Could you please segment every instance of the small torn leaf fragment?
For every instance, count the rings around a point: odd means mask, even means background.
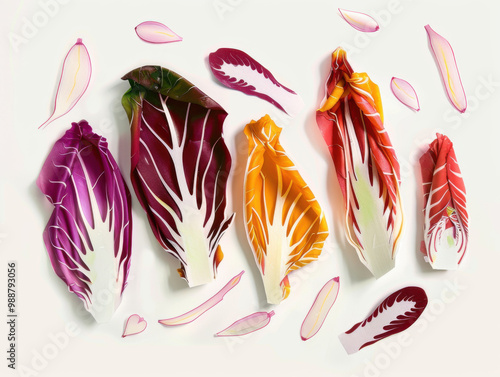
[[[56,94],[53,113],[39,128],[45,127],[53,121],[69,112],[77,103],[86,91],[90,81],[92,69],[90,57],[86,47],[80,38],[79,38],[69,51],[66,56],[64,61],[60,78]]]
[[[400,192],[400,168],[395,151],[383,122],[383,113],[380,92],[378,86],[372,82],[367,74],[354,72],[346,58],[346,52],[340,47],[333,52],[330,74],[326,83],[326,97],[321,107],[316,113],[317,123],[330,152],[335,166],[337,178],[343,195],[345,211],[345,230],[348,241],[356,250],[360,260],[377,279],[394,268],[396,255],[402,234],[404,218]]]
[[[404,80],[399,78],[393,77],[391,80],[391,90],[396,98],[403,104],[412,109],[418,112],[420,109],[418,97],[414,89],[408,82]]]
[[[145,21],[138,25],[135,29],[137,35],[143,40],[150,43],[159,44],[181,41],[184,39],[178,35],[165,25],[159,22],[153,21]]]
[[[223,253],[219,244],[222,237],[233,221],[234,214],[226,215],[226,187],[231,165],[231,157],[223,136],[223,123],[228,113],[197,87],[175,72],[159,66],[144,66],[128,73],[122,78],[129,81],[130,89],[123,95],[122,104],[130,121],[131,139],[131,179],[136,195],[147,214],[152,231],[163,249],[178,259],[180,263],[179,274],[192,287],[214,281],[219,263],[223,260]]]
[[[161,324],[168,326],[174,326],[183,325],[192,322],[221,301],[227,293],[235,287],[240,281],[244,271],[243,271],[237,275],[230,280],[217,294],[213,296],[205,302],[194,309],[182,315],[172,318],[157,321]]]
[[[288,296],[290,289],[288,274],[316,260],[321,253],[325,240],[328,235],[328,228],[324,214],[314,195],[279,142],[281,130],[269,116],[265,115],[258,121],[252,121],[243,129],[249,142],[249,152],[245,176],[245,198],[244,213],[247,237],[261,273],[268,303],[277,305]]]
[[[225,329],[215,334],[216,338],[217,337],[242,336],[256,331],[261,329],[265,327],[270,323],[271,317],[275,315],[274,311],[268,312],[257,312],[243,318],[235,322]]]
[[[345,21],[351,26],[357,30],[364,32],[374,32],[379,30],[379,26],[375,19],[367,14],[338,8],[338,10]]]
[[[466,207],[466,190],[460,169],[457,162],[452,141],[445,135],[437,134],[436,138],[430,145],[428,150],[420,159],[424,199],[424,241],[422,241],[421,250],[427,260],[431,265],[433,269],[446,270],[453,270],[457,269],[463,258],[467,248],[468,238],[468,215]]]
[[[356,324],[349,330],[339,335],[339,338],[347,353],[352,354],[357,352],[363,348],[379,341],[385,338],[403,331],[410,327],[419,317],[427,306],[428,300],[426,293],[422,288],[413,286],[408,286],[397,291],[389,296],[377,307],[373,313],[364,320]]]
[[[279,83],[268,69],[267,69],[246,53],[240,50],[229,48],[221,48],[209,55],[209,63],[213,74],[222,84],[232,89],[238,90],[248,95],[256,96],[271,103],[284,112],[292,116],[298,113],[301,109],[303,105],[303,101],[295,92]]]
[[[318,293],[311,307],[302,324],[300,332],[301,338],[304,341],[313,337],[321,328],[329,312],[336,300],[339,292],[339,277],[335,277],[327,282]]]
[[[427,24],[425,27],[433,55],[438,66],[442,81],[449,99],[452,104],[459,112],[464,113],[467,107],[467,101],[465,92],[461,80],[453,50],[450,44],[447,40],[437,33]]]
[[[121,301],[121,297],[126,285],[130,266],[132,230],[131,198],[118,166],[108,149],[108,145],[106,139],[94,133],[88,123],[83,120],[78,123],[73,123],[70,129],[54,145],[43,166],[36,184],[54,207],[52,214],[43,233],[44,242],[54,271],[67,285],[70,292],[75,293],[84,303],[85,307],[99,323],[108,322]]]
[[[147,321],[142,317],[136,314],[132,314],[127,320],[124,331],[122,335],[123,338],[127,336],[135,335],[140,333],[144,331],[146,329],[147,325]]]

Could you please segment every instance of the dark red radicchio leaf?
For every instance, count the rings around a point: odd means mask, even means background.
[[[129,81],[131,88],[123,95],[122,102],[130,121],[131,131],[131,179],[137,196],[148,217],[153,233],[162,247],[181,261],[181,267],[178,271],[191,287],[207,283],[215,278],[217,267],[224,256],[218,242],[232,222],[233,216],[226,216],[226,186],[232,160],[223,138],[223,123],[227,115],[226,111],[194,85],[173,71],[157,66],[144,66],[128,73],[122,78]]]
[[[413,286],[408,286],[393,293],[384,300],[375,310],[371,315],[361,322],[357,323],[349,330],[339,335],[340,340],[348,354],[354,353],[385,338],[403,331],[410,327],[420,316],[427,305],[428,300],[425,292],[422,288]]]
[[[240,50],[231,48],[221,48],[209,55],[209,62],[212,72],[216,78],[225,86],[262,99],[269,102],[281,110],[292,116],[298,113],[303,105],[302,99],[292,90],[279,83],[270,71],[261,64],[246,53]]]

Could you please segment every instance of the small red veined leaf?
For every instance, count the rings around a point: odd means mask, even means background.
[[[340,340],[348,354],[354,353],[385,338],[403,331],[410,327],[419,317],[422,313],[427,305],[428,300],[425,292],[421,287],[410,286],[400,289],[389,296],[376,308],[374,312],[363,321],[356,324],[349,330],[339,335]]]
[[[293,91],[280,83],[275,79],[271,72],[246,53],[240,50],[229,48],[221,48],[209,55],[209,63],[213,74],[222,84],[232,89],[238,90],[248,95],[252,95],[265,100],[271,103],[281,110],[292,116],[298,113],[301,109],[303,105],[302,99]]]
[[[429,149],[420,159],[424,197],[424,238],[421,251],[426,255],[426,259],[434,269],[455,270],[461,262],[467,249],[468,237],[468,215],[466,207],[466,192],[461,172],[457,162],[452,142],[445,135],[437,134],[437,138],[431,143]]]

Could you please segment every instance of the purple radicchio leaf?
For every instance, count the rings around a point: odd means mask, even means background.
[[[131,87],[123,97],[122,102],[131,123],[131,179],[137,196],[148,217],[153,233],[162,247],[180,261],[181,267],[178,271],[191,287],[207,283],[215,278],[218,265],[224,256],[218,243],[233,220],[233,215],[227,217],[225,213],[226,201],[226,186],[231,164],[231,158],[222,134],[226,111],[194,85],[172,71],[158,66],[145,66],[130,72],[122,78],[128,79]]]
[[[267,101],[274,105],[281,110],[292,116],[298,113],[303,105],[302,99],[293,91],[278,82],[269,70],[246,53],[238,49],[226,48],[221,48],[209,55],[209,61],[210,67],[215,77],[224,85],[232,89],[238,90],[248,95],[252,95]]]
[[[72,127],[56,142],[43,166],[36,184],[53,205],[54,209],[44,232],[44,241],[55,273],[68,285],[68,289],[79,297],[98,323],[109,321],[120,302],[122,293],[126,285],[130,265],[132,224],[131,213],[131,198],[118,166],[108,149],[106,139],[92,132],[92,127],[83,120],[78,123],[72,123]]]

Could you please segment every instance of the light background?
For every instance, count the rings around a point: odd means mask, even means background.
[[[7,260],[18,262],[18,363],[42,376],[177,376],[282,376],[465,376],[498,372],[499,305],[497,285],[500,256],[497,240],[499,229],[498,118],[500,91],[500,53],[497,23],[500,5],[490,1],[414,1],[406,0],[346,1],[266,1],[262,0],[172,1],[63,1],[48,10],[39,1],[20,1],[3,5],[1,28],[2,111],[0,197],[0,288],[6,283]],[[127,119],[119,101],[129,85],[119,78],[132,69],[147,64],[163,65],[183,75],[222,105],[230,113],[225,123],[225,136],[235,161],[228,187],[228,211],[236,211],[236,221],[221,241],[225,256],[215,283],[191,289],[177,275],[178,262],[160,248],[133,193],[134,238],[131,273],[121,306],[110,323],[98,326],[81,308],[80,302],[53,273],[41,237],[51,209],[34,182],[52,145],[75,120],[87,119],[96,132],[106,137],[128,183],[130,142]],[[376,281],[360,263],[353,248],[347,244],[342,227],[342,202],[331,159],[317,128],[314,113],[323,96],[323,85],[329,71],[331,52],[340,44],[349,51],[348,59],[355,70],[368,73],[381,90],[387,128],[401,163],[403,204],[406,212],[405,232],[393,272]],[[260,276],[245,237],[242,218],[242,186],[247,147],[242,131],[244,125],[268,112],[283,129],[281,142],[316,195],[325,212],[331,233],[321,260],[292,275],[291,295],[275,309],[276,315],[265,330],[240,339],[215,339],[212,335],[239,318],[258,310],[268,310]],[[418,158],[437,131],[452,138],[465,181],[470,219],[469,252],[458,272],[432,271],[418,252],[422,232],[421,197]],[[282,83],[299,93],[305,102],[304,110],[293,120],[264,101],[227,89],[214,80],[207,66],[207,55],[220,47],[241,48],[267,67]],[[423,286],[431,301],[424,316],[408,331],[404,341],[394,336],[348,357],[336,336],[367,316],[385,296],[406,285]],[[92,56],[93,76],[86,94],[74,109],[42,131],[36,129],[50,115],[63,57],[80,36]],[[428,23],[453,45],[469,103],[468,111],[461,116],[448,101],[431,54],[424,27]],[[341,293],[322,330],[308,342],[301,342],[298,329],[317,292],[328,279],[340,275]],[[192,324],[177,328],[163,328],[156,320],[181,314],[207,299],[243,268],[246,272],[239,286],[226,296],[223,302]],[[163,22],[184,38],[183,42],[166,45],[150,45],[138,39],[133,28],[145,19]],[[411,82],[419,95],[422,110],[416,114],[399,103],[389,90],[391,76],[401,77]],[[371,13],[382,26],[376,34],[363,34],[351,28],[338,16],[338,7]],[[121,339],[125,318],[136,312],[148,319],[149,329],[137,336]],[[53,336],[62,333],[69,323],[79,331],[54,352]],[[31,35],[23,34],[26,20],[40,25]],[[14,34],[27,39],[16,48],[8,41]],[[0,289],[0,312],[6,311],[5,287]],[[43,363],[37,355],[46,352],[55,357]],[[1,350],[8,345],[4,335],[0,337]],[[6,361],[3,357],[0,374],[4,375]]]

